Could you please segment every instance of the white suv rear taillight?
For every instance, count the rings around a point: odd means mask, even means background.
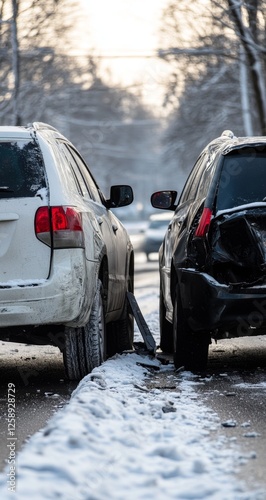
[[[72,247],[84,248],[84,237],[82,225],[82,218],[80,213],[73,207],[59,206],[47,207],[49,206],[38,207],[35,216],[35,234],[38,239],[47,245],[56,249],[63,248],[74,248]]]

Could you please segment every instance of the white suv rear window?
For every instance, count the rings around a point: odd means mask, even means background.
[[[16,141],[0,141],[0,198],[34,197],[40,189],[46,187],[44,166],[41,153],[37,144],[33,141],[18,140]]]

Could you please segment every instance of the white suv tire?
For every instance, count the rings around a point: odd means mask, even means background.
[[[79,380],[92,371],[95,367],[100,366],[102,362],[106,359],[106,333],[105,316],[103,296],[103,289],[101,281],[98,280],[96,291],[90,317],[88,322],[84,327],[76,328],[66,327],[65,332],[65,342],[63,356],[66,376],[70,380]]]

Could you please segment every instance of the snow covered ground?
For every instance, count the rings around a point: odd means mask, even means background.
[[[134,353],[119,355],[109,360],[83,379],[74,392],[69,403],[52,417],[45,428],[32,437],[17,456],[11,455],[15,440],[10,440],[10,462],[0,477],[0,499],[5,500],[22,499],[46,500],[51,499],[78,500],[148,500],[152,499],[209,500],[265,500],[265,491],[250,491],[237,479],[235,472],[241,465],[243,456],[237,446],[225,437],[215,438],[215,430],[222,425],[216,414],[201,402],[195,390],[198,379],[188,372],[175,373],[171,364],[165,365],[149,357]],[[144,316],[158,342],[158,306],[152,290],[142,290],[141,309],[149,310],[152,298],[155,302],[154,311]],[[151,381],[154,368],[145,365],[152,365],[163,373],[168,390],[152,387]],[[141,339],[136,326],[136,341]]]

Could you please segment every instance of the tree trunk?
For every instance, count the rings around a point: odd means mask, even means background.
[[[250,108],[250,101],[248,95],[248,83],[247,66],[246,61],[245,52],[242,45],[240,47],[240,84],[241,104],[244,129],[246,136],[251,136],[254,134],[253,129]]]
[[[12,21],[11,25],[12,47],[12,66],[14,83],[13,94],[13,125],[20,125],[20,119],[18,106],[19,98],[20,79],[19,70],[19,48],[17,32],[17,24],[18,8],[18,4],[19,0],[12,0]]]
[[[259,133],[262,135],[266,135],[266,100],[265,81],[259,52],[255,45],[255,41],[252,36],[251,32],[243,23],[239,7],[239,3],[234,0],[228,0],[228,4],[230,8],[231,17],[240,36],[241,42],[245,51],[248,64],[251,76],[251,82],[257,107],[260,129]]]

